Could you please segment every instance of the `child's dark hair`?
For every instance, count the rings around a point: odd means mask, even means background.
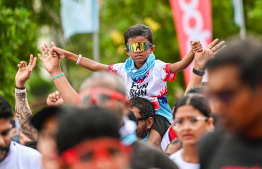
[[[125,44],[127,44],[129,38],[133,38],[137,36],[141,36],[145,38],[152,44],[153,42],[153,35],[152,31],[149,27],[145,25],[137,24],[138,25],[134,25],[128,28],[124,35],[125,40]]]
[[[139,97],[135,97],[130,99],[131,104],[131,108],[135,107],[139,109],[140,110],[139,114],[143,117],[154,117],[155,113],[154,107],[152,103],[148,100],[144,98]]]
[[[173,118],[175,117],[175,114],[179,107],[186,105],[190,105],[192,106],[205,116],[208,117],[210,117],[211,109],[208,101],[203,95],[199,94],[188,94],[182,97],[176,102],[174,111]]]

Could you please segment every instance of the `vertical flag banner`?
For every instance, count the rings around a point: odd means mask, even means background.
[[[62,25],[64,33],[65,39],[67,39],[71,36],[78,33],[91,33],[98,32],[99,28],[99,7],[98,0],[77,0],[79,1],[73,0],[61,0],[61,15]]]
[[[190,41],[195,40],[199,40],[202,44],[204,49],[208,44],[212,42],[212,19],[211,4],[210,0],[169,0],[172,12],[174,22],[179,45],[180,54],[182,59],[191,49],[190,45]],[[193,62],[188,68],[184,70],[185,81],[188,85],[193,67]]]

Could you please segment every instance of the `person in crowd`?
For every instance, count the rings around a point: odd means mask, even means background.
[[[222,129],[209,134],[203,140],[200,145],[200,165],[201,169],[216,169],[221,168],[225,169],[238,168],[262,168],[261,151],[262,153],[262,106],[261,102],[262,98],[262,44],[260,41],[253,39],[247,39],[245,40],[241,40],[233,41],[228,47],[224,49],[213,59],[208,62],[206,66],[209,71],[208,94],[213,101],[219,125]]]
[[[30,169],[42,169],[42,167],[41,154],[37,151],[33,149],[24,146],[11,140],[11,135],[10,131],[12,127],[11,120],[13,117],[13,115],[10,104],[1,96],[0,97],[0,168],[3,169],[19,169],[23,168]]]
[[[131,123],[125,116],[129,112],[130,102],[126,98],[126,92],[125,85],[122,79],[113,74],[105,73],[96,73],[93,75],[82,85],[81,90],[87,89],[91,89],[95,88],[107,90],[108,92],[107,88],[113,94],[115,93],[122,94],[122,100],[116,100],[113,96],[112,101],[110,96],[108,100],[108,96],[103,94],[103,90],[98,90],[98,92],[94,92],[94,96],[102,94],[106,99],[100,98],[92,100],[95,102],[90,104],[97,104],[103,106],[103,101],[110,101],[107,103],[110,103],[109,107],[113,112],[117,114],[121,121],[122,128],[120,130],[121,136],[121,140],[126,144],[132,144],[133,149],[136,155],[132,156],[131,165],[137,168],[144,168],[155,167],[166,168],[164,167],[172,168],[176,168],[176,165],[170,160],[161,152],[153,148],[140,143],[139,141],[136,141],[135,124]],[[48,129],[42,134],[53,137],[38,137],[38,135],[31,137],[39,140],[38,145],[40,153],[41,151],[41,147],[43,148],[43,157],[44,165],[49,165],[53,168],[58,167],[56,150],[57,151],[54,139],[56,131],[54,125],[49,125],[45,127]],[[37,130],[30,122],[27,118],[32,118],[32,114],[26,98],[26,91],[23,89],[20,90],[23,90],[20,95],[16,94],[16,111],[19,117],[28,117],[26,118],[18,118],[21,127],[22,126],[28,126],[21,128],[24,134],[33,135],[29,132],[36,130],[35,134],[37,134]],[[16,78],[16,83],[24,82],[22,83],[24,86],[25,79],[29,79],[30,75],[31,69],[32,64],[26,65],[25,66],[26,62],[22,62],[23,66],[19,69]],[[47,103],[50,102],[54,104],[57,102],[64,103],[58,92],[54,92],[48,96]],[[83,99],[83,103],[79,102],[78,106],[84,108],[90,106],[89,100]],[[52,142],[52,146],[48,149],[44,149],[45,146],[41,146],[47,144],[48,142]],[[50,122],[44,118],[39,118],[42,119],[41,125]],[[53,122],[56,116],[54,112],[52,118],[46,118]],[[138,162],[142,159],[146,162],[144,163]],[[42,138],[46,138],[47,141],[41,140]],[[153,155],[148,157],[148,153]],[[30,61],[33,60],[32,55]],[[38,115],[45,114],[46,113],[41,113]],[[28,63],[34,63],[33,61]],[[24,72],[25,76],[22,76]],[[18,91],[20,89],[15,89]],[[41,127],[38,129],[41,130]],[[108,94],[107,92],[104,94]]]
[[[44,168],[48,168],[57,169],[59,166],[57,161],[58,157],[57,149],[55,140],[57,123],[56,121],[58,110],[58,108],[52,107],[44,109],[37,113],[34,117],[31,111],[27,100],[27,96],[25,86],[26,81],[29,79],[34,68],[35,67],[37,58],[30,54],[30,60],[28,66],[26,61],[21,61],[18,65],[19,70],[18,71],[15,78],[16,83],[15,94],[16,103],[15,104],[16,115],[21,128],[21,132],[33,141],[26,145],[32,147],[37,147],[37,149],[42,155],[42,159]],[[49,95],[47,99],[47,106],[59,106],[63,104],[63,101],[58,92],[54,92]],[[30,121],[32,118],[32,124]]]
[[[127,30],[124,36],[125,37],[126,53],[130,56],[125,63],[121,63],[112,65],[107,65],[98,63],[86,58],[82,57],[56,47],[53,47],[51,53],[56,53],[61,58],[66,58],[92,71],[108,71],[117,74],[125,80],[126,85],[126,89],[130,98],[135,97],[143,97],[149,99],[154,103],[156,111],[155,122],[152,129],[151,128],[147,142],[159,146],[161,139],[165,132],[160,131],[167,131],[172,119],[172,112],[168,104],[166,95],[167,91],[166,86],[166,81],[174,81],[176,73],[186,68],[194,60],[194,51],[202,51],[202,46],[198,40],[191,43],[192,50],[180,61],[173,64],[167,64],[159,60],[155,60],[155,55],[153,54],[155,47],[153,44],[153,34],[151,29],[145,25],[134,25]],[[75,104],[76,100],[71,99],[76,93],[62,76],[64,75],[61,70],[55,71],[50,71],[49,66],[45,66],[53,78],[57,88],[63,98],[67,104]],[[45,55],[48,55],[49,51],[48,46],[46,45],[42,49]],[[39,55],[37,56],[45,63],[49,62],[49,59],[46,60]]]
[[[92,106],[86,109],[70,108],[70,112],[65,115],[63,114],[59,120],[58,130],[57,137],[57,145],[60,156],[62,168],[80,169],[84,168],[101,169],[130,169],[130,159],[132,151],[132,147],[122,144],[119,133],[120,125],[119,118],[113,113],[106,109],[96,106]]]
[[[175,106],[174,113],[174,118],[172,126],[175,132],[182,143],[182,149],[171,155],[170,154],[170,158],[177,164],[180,169],[184,168],[189,169],[199,169],[200,167],[198,153],[198,142],[206,132],[210,130],[211,126],[213,126],[213,120],[210,116],[211,111],[208,100],[204,96],[197,94],[189,94],[184,96],[178,100]]]
[[[137,136],[142,139],[144,139],[142,141],[146,142],[150,131],[154,122],[155,113],[154,108],[154,107],[150,101],[144,98],[139,97],[135,97],[130,99],[131,105],[131,109],[130,109],[134,114],[136,118],[137,126]],[[170,130],[170,126],[167,131],[162,131],[166,133],[162,139],[161,142],[160,146],[163,151],[165,151],[166,147],[170,142],[176,138],[176,136],[173,131],[174,130]]]
[[[167,146],[165,150],[165,152],[169,157],[172,153],[173,154],[182,148],[182,144],[179,138],[175,138],[177,139],[172,140]]]
[[[51,169],[59,169],[59,161],[57,147],[56,141],[55,141],[57,133],[58,118],[58,114],[61,112],[60,107],[54,106],[50,106],[42,109],[32,117],[30,121],[31,121],[32,126],[38,131],[37,145],[36,146],[37,150],[42,154],[43,167],[46,169],[50,168]]]
[[[137,135],[142,141],[146,142],[148,138],[149,132],[151,129],[153,125],[155,116],[155,112],[153,104],[148,100],[144,98],[138,97],[134,97],[130,99],[131,105],[130,109],[134,114],[136,118],[137,129],[136,130]]]
[[[125,98],[127,98],[125,85],[124,81],[120,77],[110,73],[106,72],[97,72],[92,74],[82,85],[78,98],[80,105],[80,107],[85,108],[95,105],[108,108],[120,118],[120,123],[121,127],[120,129],[121,139],[124,144],[132,146],[132,150],[133,152],[131,158],[131,168],[177,168],[175,164],[160,150],[155,147],[146,144],[138,140],[136,134],[136,124],[127,120],[126,116],[129,112],[130,106],[130,101]]]

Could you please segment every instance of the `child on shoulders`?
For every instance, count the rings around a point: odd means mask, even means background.
[[[124,35],[126,47],[125,52],[130,56],[125,63],[120,63],[112,65],[105,65],[83,57],[80,54],[79,56],[54,46],[51,51],[57,53],[60,58],[66,58],[74,62],[79,65],[92,71],[101,71],[106,70],[112,73],[114,73],[122,77],[125,81],[127,89],[127,92],[130,98],[135,97],[141,97],[149,99],[154,106],[156,111],[155,120],[152,129],[145,140],[155,145],[159,146],[162,137],[170,126],[172,118],[172,112],[168,104],[166,95],[167,91],[166,82],[171,81],[173,82],[176,76],[176,73],[188,67],[194,58],[194,52],[202,51],[202,46],[198,40],[190,43],[192,50],[180,61],[172,64],[170,63],[165,63],[159,60],[156,60],[154,55],[155,45],[153,45],[153,34],[150,28],[145,25],[135,25],[128,28]]]

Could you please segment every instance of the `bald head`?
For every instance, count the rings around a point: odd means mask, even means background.
[[[100,88],[104,88],[116,91],[126,96],[127,96],[125,84],[123,79],[118,76],[117,75],[106,72],[95,72],[88,78],[84,81],[80,88],[80,91],[87,90],[85,89]]]
[[[106,90],[112,93],[112,92],[116,92],[123,96],[127,97],[126,89],[125,84],[123,79],[116,75],[108,73],[109,72],[95,72],[87,79],[84,82],[81,86],[80,89],[81,92],[84,93],[81,97],[81,106],[82,108],[86,108],[93,104],[96,104],[103,107],[105,105],[110,105],[108,108],[110,109],[118,115],[122,116],[128,113],[130,105],[129,101],[128,100],[124,101],[118,98],[113,99],[114,94],[110,95],[106,94],[103,90]],[[92,89],[96,96],[91,98],[91,94],[90,91],[92,91]],[[87,91],[89,92],[84,92]]]

